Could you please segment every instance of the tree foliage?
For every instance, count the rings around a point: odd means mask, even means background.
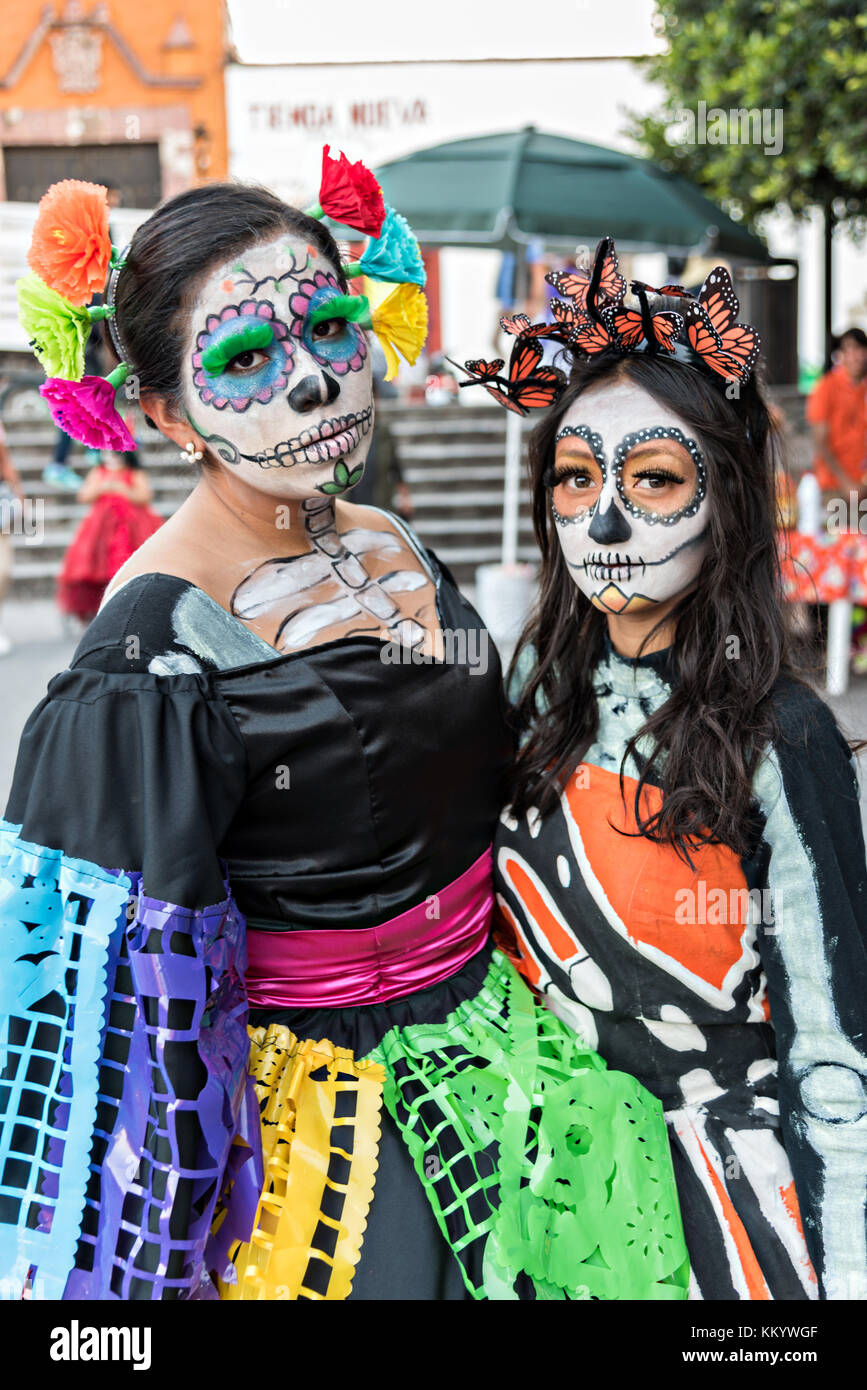
[[[689,178],[731,213],[753,225],[774,208],[784,204],[796,218],[805,216],[817,205],[830,210],[830,222],[848,222],[855,235],[863,235],[867,206],[867,13],[862,4],[839,0],[716,0],[712,7],[703,0],[658,0],[655,28],[668,42],[669,52],[637,61],[666,94],[662,108],[649,117],[633,116],[631,133],[652,160]],[[708,109],[782,111],[782,148],[779,154],[767,153],[762,143],[669,143],[683,111],[695,111],[701,100]]]

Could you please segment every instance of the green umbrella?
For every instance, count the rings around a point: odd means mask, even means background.
[[[769,260],[765,245],[685,180],[649,162],[621,152],[528,128],[455,141],[424,149],[376,168],[386,199],[406,217],[421,244],[513,249],[539,238],[549,247],[572,251],[581,241],[593,246],[600,237],[611,234],[623,252],[659,250],[681,255],[693,250],[762,262]]]
[[[687,181],[644,160],[614,150],[538,131],[531,125],[521,130],[454,141],[421,150],[375,169],[387,201],[405,216],[422,246],[458,246],[519,250],[531,241],[541,240],[548,249],[574,253],[577,244],[587,243],[591,249],[602,236],[612,235],[620,252],[659,251],[683,255],[692,251],[766,263],[769,254],[761,241],[729,217]],[[521,435],[520,417],[510,412],[507,419],[504,483],[503,564],[513,564],[517,554]],[[358,233],[334,226],[335,234],[357,241]]]

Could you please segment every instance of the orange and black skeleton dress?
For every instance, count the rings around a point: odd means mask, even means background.
[[[857,786],[850,753],[827,706],[807,689],[782,680],[775,696],[781,736],[767,751],[754,783],[758,828],[752,854],[742,859],[720,844],[696,850],[690,870],[672,849],[635,834],[636,762],[625,765],[625,807],[618,782],[627,742],[668,697],[675,674],[667,651],[632,660],[615,654],[609,641],[595,676],[600,715],[598,733],[550,816],[502,814],[495,844],[495,882],[503,914],[517,939],[523,974],[554,1010],[612,1065],[632,1072],[662,1101],[669,1127],[691,1268],[690,1297],[712,1299],[864,1298],[867,1294],[865,1195],[867,1182],[867,875]],[[649,786],[646,807],[660,805],[660,787]]]

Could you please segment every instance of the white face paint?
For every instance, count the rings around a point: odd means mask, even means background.
[[[672,599],[693,584],[709,546],[709,510],[703,454],[685,422],[633,382],[618,382],[586,390],[564,416],[557,435],[554,464],[547,477],[560,544],[574,582],[596,607],[611,613],[631,612]]]
[[[317,248],[286,232],[264,244],[243,251],[209,275],[192,309],[183,365],[184,406],[188,419],[215,456],[252,486],[284,498],[339,494],[360,480],[370,443],[373,415],[371,360],[364,331],[339,314],[344,295],[331,265]]]

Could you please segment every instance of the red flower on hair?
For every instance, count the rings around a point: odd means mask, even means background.
[[[319,202],[323,213],[348,226],[375,238],[379,236],[385,217],[385,208],[382,190],[372,172],[361,162],[351,163],[342,152],[337,159],[330,158],[330,147],[327,143],[323,148],[322,178],[319,194]]]

